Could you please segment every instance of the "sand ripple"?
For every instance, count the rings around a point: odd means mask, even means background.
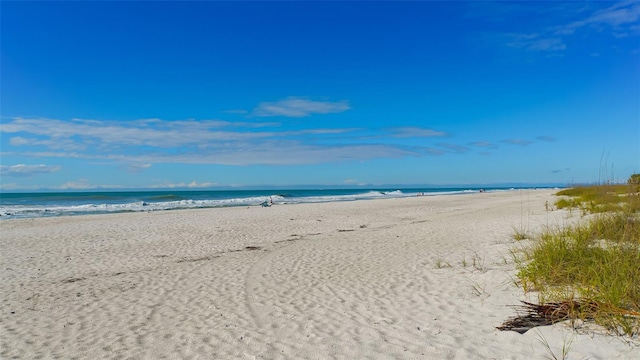
[[[533,331],[523,335],[494,329],[512,313],[508,305],[516,304],[523,296],[511,281],[515,271],[509,255],[512,229],[524,223],[532,230],[546,224],[566,221],[566,213],[545,211],[544,202],[553,200],[546,191],[515,192],[282,206],[193,210],[1,221],[1,358],[41,359],[302,359],[434,359],[519,359],[542,358],[546,354]],[[572,354],[594,358],[632,358],[635,349],[617,340],[597,335],[577,335]],[[540,330],[558,348],[567,329],[557,325]]]

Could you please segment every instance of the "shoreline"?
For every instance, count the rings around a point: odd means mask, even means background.
[[[555,190],[546,189],[385,199],[278,205],[265,209],[256,206],[195,209],[22,219],[0,221],[1,241],[1,357],[42,358],[225,358],[229,359],[364,358],[541,358],[548,355],[538,339],[543,336],[556,351],[571,331],[561,324],[538,328],[524,334],[494,329],[516,312],[510,307],[526,297],[513,282],[515,267],[508,251],[521,244],[512,239],[513,229],[524,225],[532,233],[545,226],[567,222],[568,212],[545,210],[545,202],[553,203]],[[634,349],[614,337],[595,334],[576,334],[570,353],[578,357],[631,359]]]
[[[176,210],[187,209],[200,209],[251,206],[257,206],[267,201],[280,205],[306,203],[314,203],[403,198],[417,196],[462,195],[484,192],[494,192],[532,190],[534,188],[476,188],[401,188],[393,189],[370,188],[366,189],[304,190],[289,190],[283,189],[271,191],[266,190],[248,191],[188,191],[166,192],[161,191],[123,192],[93,192],[71,193],[28,193],[4,194],[0,203],[0,221],[16,219],[83,215]]]

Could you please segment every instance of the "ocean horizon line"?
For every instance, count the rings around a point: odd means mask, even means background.
[[[369,184],[361,185],[347,184],[343,185],[339,184],[318,184],[264,185],[228,185],[204,187],[175,186],[139,187],[100,187],[78,188],[51,188],[29,189],[0,189],[0,194],[69,193],[102,192],[108,193],[127,192],[183,191],[187,192],[208,191],[252,191],[275,190],[375,190],[379,189],[388,190],[393,188],[398,189],[439,189],[462,188],[480,189],[485,188],[561,188],[583,185],[582,183],[578,184],[554,183],[538,183],[534,182],[530,183],[520,182],[505,182],[503,183],[475,183],[463,184],[459,183],[449,184]]]

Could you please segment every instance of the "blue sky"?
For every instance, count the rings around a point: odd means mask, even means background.
[[[1,23],[1,181],[1,190],[160,188],[202,188],[240,186],[334,185],[361,186],[444,184],[540,183],[564,184],[626,178],[640,167],[640,1],[505,2],[0,2]]]

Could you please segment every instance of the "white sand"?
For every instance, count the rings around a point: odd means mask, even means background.
[[[524,334],[495,330],[505,320],[516,313],[512,307],[525,297],[512,281],[516,273],[509,249],[522,245],[511,238],[515,228],[538,229],[544,225],[566,222],[566,212],[545,210],[545,201],[554,202],[551,190],[533,190],[451,196],[429,196],[413,198],[332,203],[172,211],[24,220],[0,221],[0,298],[1,358],[34,358],[227,359],[541,359],[549,355],[539,340],[545,338],[558,356],[564,340],[572,339],[570,359],[639,359],[640,349],[626,343],[622,338],[591,333],[576,334],[563,324],[534,329]]]

